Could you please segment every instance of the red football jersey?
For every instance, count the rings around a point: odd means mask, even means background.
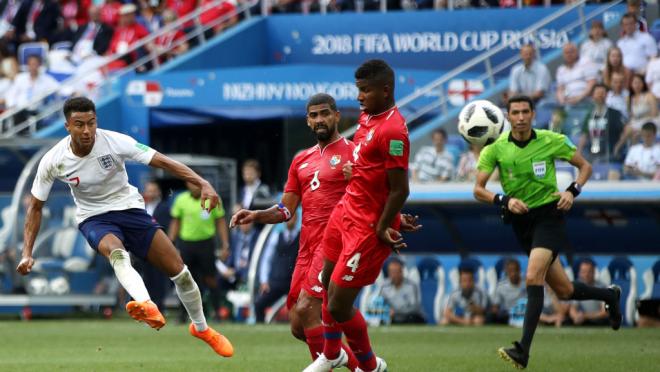
[[[382,212],[390,191],[387,176],[387,170],[397,168],[408,170],[409,152],[410,147],[407,126],[397,107],[393,108],[379,115],[369,115],[362,113],[359,120],[359,126],[354,138],[356,145],[351,161],[354,162],[351,181],[347,187],[344,199],[345,205],[345,214],[356,222],[375,226]]]
[[[301,197],[303,210],[302,223],[303,227],[326,223],[334,207],[344,194],[348,182],[344,177],[342,170],[343,164],[352,159],[355,145],[350,141],[342,137],[321,150],[318,145],[302,151],[294,158],[289,169],[288,178],[284,191],[295,193]]]

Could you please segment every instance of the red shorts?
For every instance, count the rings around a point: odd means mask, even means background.
[[[374,228],[369,226],[359,224],[347,217],[342,218],[342,243],[344,248],[342,250],[332,275],[331,280],[340,287],[355,288],[367,286],[375,282],[380,273],[385,260],[389,257],[391,250],[390,246],[382,242],[377,236]]]
[[[290,310],[297,301],[301,291],[304,290],[315,298],[323,298],[323,287],[320,283],[320,275],[323,268],[323,257],[321,249],[321,241],[325,225],[320,224],[315,226],[303,226],[300,237],[300,245],[298,255],[291,282],[290,289],[287,299],[287,308]]]
[[[342,251],[343,246],[342,243],[342,234],[341,223],[344,213],[343,203],[341,202],[336,205],[327,223],[323,237],[322,244],[322,248],[323,256],[328,260],[335,263],[337,262]]]

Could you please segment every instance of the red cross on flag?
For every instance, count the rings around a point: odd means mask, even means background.
[[[476,80],[454,79],[449,82],[448,89],[448,99],[451,105],[456,106],[462,106],[484,91],[484,84],[480,80]]]

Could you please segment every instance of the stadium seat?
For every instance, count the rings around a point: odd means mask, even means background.
[[[14,224],[9,222],[13,220],[13,216],[11,205],[3,208],[0,212],[0,220],[2,223],[0,226],[0,252],[2,252],[6,249],[9,239],[11,236],[11,231]]]
[[[510,257],[502,257],[496,261],[495,265],[491,267],[486,270],[486,281],[488,290],[488,294],[491,299],[494,294],[497,283],[504,275],[504,266],[506,262]]]
[[[25,71],[28,57],[34,55],[40,56],[42,60],[42,64],[45,64],[47,61],[49,47],[47,42],[29,42],[27,43],[22,43],[18,48],[18,59],[19,65],[21,70]]]
[[[417,264],[417,272],[419,276],[419,282],[421,295],[422,307],[427,319],[427,323],[436,324],[440,322],[442,315],[442,301],[444,296],[445,284],[445,272],[440,262],[436,259],[427,257],[420,260]]]
[[[637,278],[636,271],[631,261],[625,257],[616,257],[611,260],[606,271],[602,271],[601,280],[604,284],[615,284],[620,286],[622,290],[621,299],[621,307],[624,318],[624,324],[631,326],[634,324],[634,319],[636,310],[635,303],[637,295]]]
[[[660,260],[657,260],[652,267],[646,270],[643,275],[644,288],[644,292],[641,294],[640,299],[660,298]]]

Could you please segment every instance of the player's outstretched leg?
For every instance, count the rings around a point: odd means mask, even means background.
[[[199,288],[185,265],[183,269],[179,274],[171,278],[175,285],[176,292],[187,312],[192,322],[189,329],[191,335],[200,339],[207,343],[216,353],[224,357],[231,357],[233,354],[233,347],[227,338],[208,326],[203,311],[203,307]]]
[[[154,329],[159,330],[167,323],[155,304],[152,302],[142,278],[132,266],[129,253],[124,249],[120,240],[113,235],[109,234],[103,238],[99,244],[99,252],[109,252],[108,257],[118,280],[122,286],[129,294],[134,299],[126,304],[126,309],[130,316],[136,320],[147,324]]]
[[[222,356],[229,357],[233,355],[233,347],[229,341],[223,336],[208,326],[204,314],[200,291],[189,270],[183,263],[181,257],[172,243],[162,230],[158,229],[154,234],[150,248],[147,254],[148,261],[168,276],[172,280],[175,285],[176,292],[188,314],[192,322],[190,329],[190,333],[194,336],[203,340],[218,354]]]

